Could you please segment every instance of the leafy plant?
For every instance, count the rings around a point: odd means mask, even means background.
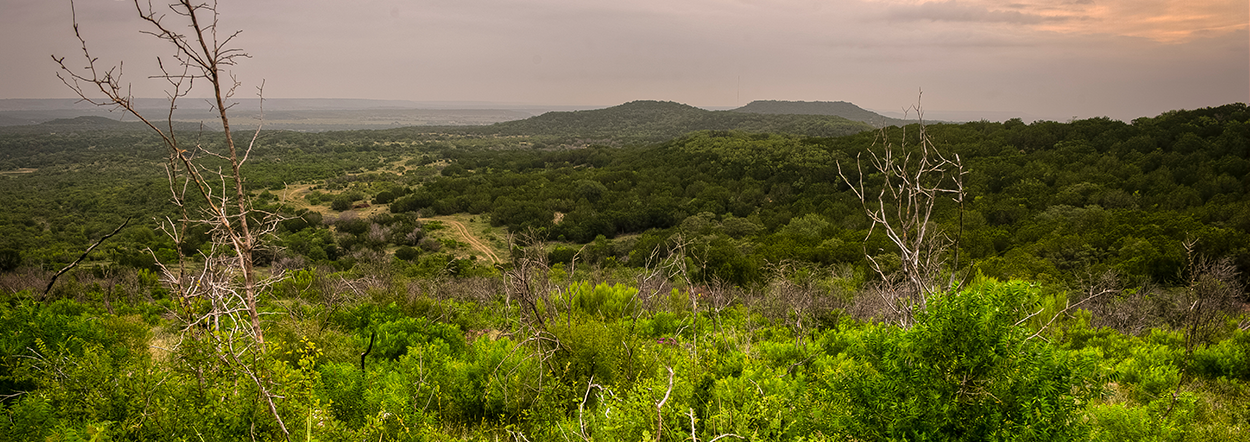
[[[1096,393],[1091,363],[1079,354],[1068,354],[1042,341],[1030,339],[1028,332],[1016,325],[1035,290],[1028,283],[981,280],[965,290],[934,297],[926,310],[918,313],[912,329],[882,326],[870,328],[850,352],[866,364],[832,381],[832,390],[844,391],[850,409],[842,430],[869,439],[1083,440],[1089,430],[1082,418],[1083,406]]]

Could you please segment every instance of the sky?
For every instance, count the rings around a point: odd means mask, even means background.
[[[252,56],[232,68],[242,97],[253,97],[262,81],[266,98],[355,98],[577,106],[608,106],[635,100],[669,100],[702,107],[729,108],[760,100],[846,101],[874,110],[900,110],[918,101],[928,110],[1021,114],[1058,121],[1104,116],[1127,121],[1164,112],[1248,101],[1250,94],[1250,7],[1244,0],[359,0],[219,0],[219,32],[243,31],[231,42]],[[74,95],[57,77],[52,55],[64,56],[71,67],[86,66],[73,33],[70,2],[49,0],[0,0],[0,98],[68,98]],[[161,80],[153,80],[159,56],[168,61],[172,53],[148,34],[130,0],[76,0],[75,7],[80,29],[101,66],[123,62],[123,78],[137,97],[163,97]]]

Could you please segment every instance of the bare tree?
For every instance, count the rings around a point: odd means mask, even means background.
[[[787,310],[785,320],[790,323],[796,336],[796,342],[806,349],[805,338],[809,336],[816,327],[817,319],[834,311],[845,311],[849,304],[846,300],[844,288],[839,286],[839,279],[849,279],[853,273],[849,266],[828,268],[791,262],[783,262],[774,267],[775,275],[769,286],[767,298],[781,299]]]
[[[209,258],[205,262],[216,266],[205,273],[241,274],[243,287],[233,287],[232,278],[216,278],[221,283],[212,288],[188,274],[182,259],[175,270],[166,267],[167,280],[181,296],[184,307],[197,297],[211,297],[211,303],[238,298],[247,317],[249,332],[262,345],[264,339],[257,308],[257,295],[261,284],[254,268],[253,253],[259,246],[259,238],[272,228],[277,218],[264,212],[260,226],[256,224],[257,211],[252,207],[241,170],[256,143],[259,127],[245,146],[237,144],[232,133],[228,111],[231,99],[240,83],[226,70],[248,54],[230,45],[239,32],[219,34],[217,4],[181,0],[167,5],[167,12],[135,0],[133,4],[139,17],[148,26],[144,32],[174,47],[173,61],[157,58],[161,73],[151,78],[165,81],[169,105],[163,121],[152,119],[138,109],[129,84],[123,81],[122,64],[107,66],[91,53],[74,14],[73,26],[86,66],[80,69],[71,68],[64,57],[52,57],[60,67],[59,78],[84,101],[117,109],[135,117],[160,137],[168,153],[166,169],[173,202],[180,210],[180,219],[168,219],[161,225],[180,246],[190,223],[206,223],[222,246],[220,253],[231,255],[231,259]],[[175,128],[174,114],[179,102],[190,94],[197,81],[206,82],[211,90],[210,105],[221,122],[223,148],[208,146],[198,139],[191,141]],[[227,171],[206,165],[206,157],[225,161]],[[212,294],[231,293],[226,298]],[[199,207],[199,215],[191,215]]]
[[[1160,287],[1148,281],[1142,281],[1128,285],[1122,282],[1122,277],[1114,271],[1108,271],[1100,275],[1088,275],[1077,282],[1077,286],[1082,288],[1081,292],[1075,291],[1069,296],[1079,293],[1092,299],[1085,308],[1091,313],[1090,325],[1096,327],[1109,327],[1128,335],[1140,335],[1161,323],[1158,304],[1167,298]]]
[[[1239,306],[1239,299],[1245,290],[1235,264],[1229,258],[1213,259],[1197,253],[1197,240],[1187,239],[1183,244],[1187,254],[1188,286],[1180,291],[1181,312],[1174,320],[1174,325],[1181,329],[1184,335],[1185,354],[1181,360],[1180,375],[1177,385],[1172,394],[1172,401],[1163,416],[1170,414],[1179,397],[1180,390],[1191,375],[1193,352],[1201,346],[1205,346],[1213,339],[1223,326],[1225,317]]]
[[[1187,252],[1188,286],[1184,288],[1181,296],[1183,311],[1179,325],[1184,332],[1187,358],[1199,346],[1209,343],[1222,326],[1224,317],[1239,308],[1239,298],[1245,290],[1236,266],[1230,258],[1215,259],[1199,254],[1196,250],[1196,240],[1186,240],[1183,245]]]
[[[886,129],[882,129],[877,140],[868,151],[867,169],[862,158],[857,156],[856,162],[857,176],[852,180],[838,163],[839,175],[857,196],[872,224],[869,235],[876,229],[882,229],[889,240],[897,247],[900,263],[899,276],[891,275],[875,255],[865,253],[874,270],[882,277],[883,285],[877,292],[885,298],[885,304],[904,325],[910,325],[912,309],[926,309],[928,298],[940,290],[939,281],[945,269],[948,249],[957,253],[950,263],[957,266],[959,233],[954,238],[939,229],[933,221],[933,211],[940,198],[949,197],[962,209],[966,195],[963,180],[966,171],[958,154],[950,159],[936,147],[929,137],[924,123],[922,107],[918,104],[907,109],[909,113],[914,111],[919,119],[919,142],[912,147],[907,144],[906,127],[903,128],[903,136],[897,144],[890,140]],[[864,179],[871,174],[883,180],[874,193]],[[952,271],[950,286],[957,282]]]
[[[253,208],[241,171],[259,137],[260,126],[245,145],[235,142],[228,111],[240,82],[226,70],[248,55],[230,44],[239,32],[219,34],[217,4],[177,0],[161,8],[134,0],[133,7],[146,28],[142,32],[158,39],[174,50],[172,60],[157,58],[160,74],[149,78],[164,82],[169,105],[161,121],[141,113],[131,92],[131,85],[123,80],[122,64],[106,65],[91,53],[74,12],[73,31],[81,44],[82,68],[72,68],[66,57],[52,57],[61,69],[57,76],[84,101],[131,114],[158,136],[167,151],[166,173],[173,204],[178,208],[178,217],[161,220],[161,227],[175,242],[180,253],[190,224],[205,223],[214,237],[210,251],[204,253],[202,266],[191,266],[181,252],[177,263],[158,262],[168,283],[178,295],[182,316],[193,339],[201,339],[213,349],[212,356],[225,368],[232,369],[251,378],[285,436],[289,434],[273,399],[282,397],[271,391],[272,383],[258,360],[266,351],[257,305],[258,295],[268,282],[258,279],[253,257],[263,236],[273,231],[279,217]],[[207,84],[212,96],[207,100],[222,126],[219,144],[203,142],[203,128],[190,137],[175,128],[174,114],[181,100],[188,99],[195,85]],[[212,329],[214,333],[198,333],[202,329]]]
[[[549,309],[554,307],[550,301],[550,295],[554,287],[548,276],[550,268],[547,258],[545,242],[541,233],[532,229],[517,236],[511,237],[508,242],[512,244],[513,258],[511,268],[504,272],[506,303],[510,304],[514,301],[518,302],[524,321],[531,325],[536,325],[539,330],[546,330],[547,324],[543,317],[544,313],[539,307],[540,302]]]

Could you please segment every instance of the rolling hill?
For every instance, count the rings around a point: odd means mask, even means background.
[[[735,130],[758,133],[764,132],[827,137],[848,135],[872,129],[871,125],[837,116],[823,115],[785,115],[724,111],[710,111],[679,103],[663,101],[635,101],[608,108],[593,110],[548,112],[528,119],[498,123],[490,126],[462,129],[471,133],[501,135],[537,135],[647,142],[668,140],[690,132],[706,130]]]
[[[833,102],[823,101],[796,101],[756,100],[745,106],[732,110],[731,112],[774,115],[782,114],[799,115],[813,115],[836,116],[877,126],[888,126],[905,124],[909,121],[885,116],[862,108],[850,102],[837,101]]]

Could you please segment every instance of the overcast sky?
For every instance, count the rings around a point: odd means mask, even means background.
[[[1250,96],[1250,9],[1246,0],[546,0],[220,0],[221,31],[243,30],[234,42],[252,56],[233,69],[247,97],[263,79],[267,98],[364,98],[427,101],[475,101],[543,105],[613,105],[640,99],[668,100],[706,107],[740,106],[756,99],[849,101],[866,108],[894,111],[915,102],[918,89],[924,89],[924,106],[931,110],[1020,112],[1047,119],[1104,116],[1126,120],[1173,110],[1247,101]],[[52,54],[68,56],[79,67],[81,54],[72,32],[69,1],[0,0],[0,98],[56,98],[73,96],[56,77]],[[125,60],[125,74],[137,96],[163,96],[150,79],[157,55],[170,55],[153,38],[143,34],[132,3],[118,0],[77,0],[80,29],[104,64]]]

